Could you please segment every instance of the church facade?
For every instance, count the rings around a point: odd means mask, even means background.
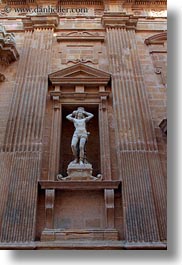
[[[0,249],[116,249],[120,250],[167,249],[167,154],[166,79],[167,57],[167,4],[165,0],[94,0],[90,1],[82,0],[49,1],[39,0],[8,0],[0,2]],[[75,124],[71,123],[66,117],[77,118],[75,110],[80,110],[84,113],[82,117],[92,117],[87,124],[87,135],[76,140],[84,139],[86,143],[84,158],[70,168],[70,162],[74,159],[72,139]]]

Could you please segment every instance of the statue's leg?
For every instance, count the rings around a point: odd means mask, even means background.
[[[81,137],[79,145],[80,154],[79,152],[80,159],[80,163],[81,165],[84,161],[84,156],[85,146],[87,139],[85,137]]]
[[[72,151],[75,159],[74,162],[78,162],[78,155],[77,148],[78,140],[79,140],[77,136],[74,135],[72,139],[71,146]]]
[[[87,160],[87,154],[86,149],[87,141],[85,142],[84,153],[84,163],[85,163],[89,162]]]

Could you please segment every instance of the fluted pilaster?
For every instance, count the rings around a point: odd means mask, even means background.
[[[1,241],[5,242],[16,241],[30,241],[34,239],[37,196],[37,181],[40,175],[42,144],[43,125],[47,92],[48,84],[49,63],[51,58],[51,48],[53,33],[53,29],[36,30],[25,32],[23,45],[16,75],[13,95],[6,130],[4,145],[0,153],[1,157],[1,168],[0,189],[2,190],[1,197],[0,223],[1,227]]]
[[[129,241],[153,241],[164,240],[166,237],[165,233],[166,229],[166,192],[161,168],[153,125],[142,71],[137,49],[135,34],[135,29],[137,21],[135,18],[123,13],[118,15],[116,21],[111,14],[105,14],[103,18],[103,23],[106,28],[106,39],[110,64],[110,71],[112,75],[113,106],[116,123],[116,131],[115,131],[118,160],[119,176],[123,181],[122,187],[125,228],[125,238]]]

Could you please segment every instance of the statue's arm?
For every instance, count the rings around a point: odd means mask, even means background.
[[[95,116],[91,113],[84,111],[84,114],[88,117],[85,118],[86,122],[87,122]]]
[[[74,120],[73,116],[72,118],[72,113],[66,116],[66,117],[68,120],[73,122]]]

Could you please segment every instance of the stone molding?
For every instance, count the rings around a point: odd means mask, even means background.
[[[88,180],[86,181],[81,181],[83,180],[77,181],[50,181],[42,180],[38,182],[41,188],[46,190],[49,189],[68,190],[102,190],[106,189],[113,190],[120,190],[121,188],[121,181],[112,180],[105,180],[97,182]]]
[[[59,22],[59,18],[57,14],[37,14],[33,15],[27,15],[27,17],[23,19],[22,19],[25,31],[26,30],[33,31],[35,29],[55,29],[58,25]]]
[[[101,35],[97,32],[92,33],[87,31],[70,31],[72,32],[64,33],[63,33],[57,36],[57,40],[58,42],[65,41],[99,41],[103,42],[105,40],[105,36],[103,35]]]
[[[98,250],[148,250],[167,250],[167,244],[168,243],[159,241],[149,242],[133,242],[135,241],[130,242],[123,240],[114,240],[92,241],[88,240],[88,241],[79,240],[75,241],[71,240],[64,241],[66,240],[59,240],[59,242],[49,241],[43,242],[35,241],[27,242],[29,243],[23,242],[18,242],[14,243],[12,242],[8,242],[1,244],[0,245],[0,249],[5,250],[9,249],[10,250],[43,250],[47,249],[60,250],[71,250],[75,249],[84,250],[89,250],[93,249]]]
[[[102,23],[104,27],[108,27],[113,28],[111,27],[117,28],[115,27],[126,29],[133,29],[135,30],[137,26],[138,18],[132,15],[128,14],[127,14],[124,12],[104,12],[104,14],[102,18]]]
[[[110,74],[106,72],[86,65],[82,63],[77,64],[58,71],[49,75],[49,81],[50,81],[52,85],[58,85],[62,86],[67,84],[72,85],[95,85],[99,86],[100,85],[107,85],[111,78]]]

